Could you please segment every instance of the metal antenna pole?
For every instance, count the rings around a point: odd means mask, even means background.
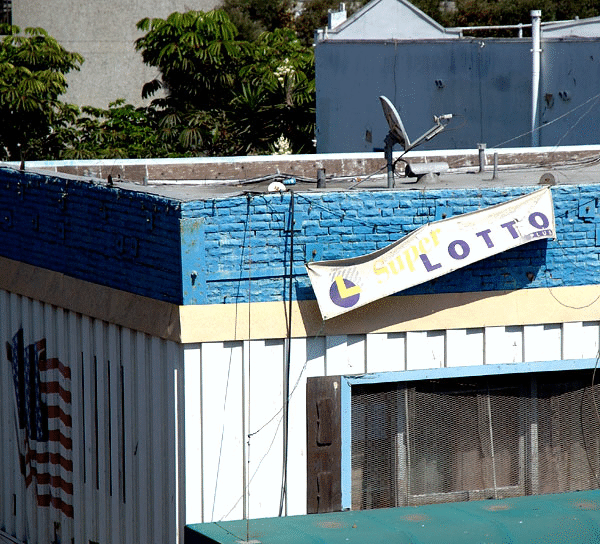
[[[388,133],[384,141],[385,145],[384,149],[384,153],[387,163],[387,188],[394,188],[395,185],[393,167],[393,151],[392,151],[395,140],[391,133]]]

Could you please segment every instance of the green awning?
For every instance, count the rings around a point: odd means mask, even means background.
[[[600,490],[514,498],[510,499],[466,502],[422,506],[259,519],[195,524],[187,526],[185,532],[185,544],[217,543],[222,544],[404,544],[446,543],[469,544],[496,543],[546,543],[550,542],[589,543],[600,542]]]

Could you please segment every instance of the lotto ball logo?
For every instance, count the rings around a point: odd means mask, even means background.
[[[351,281],[338,276],[332,284],[329,291],[331,301],[338,306],[345,308],[349,308],[355,305],[359,301],[361,288]]]

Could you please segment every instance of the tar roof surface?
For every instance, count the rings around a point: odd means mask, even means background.
[[[208,180],[152,181],[146,184],[115,180],[115,186],[123,189],[149,193],[181,201],[189,201],[231,197],[252,193],[267,193],[273,183],[285,184],[292,180],[294,184],[284,185],[286,190],[309,193],[320,193],[342,191],[404,191],[473,188],[490,188],[545,185],[594,184],[600,182],[600,157],[598,158],[574,161],[551,165],[517,165],[497,168],[496,174],[490,165],[481,173],[478,167],[467,167],[452,169],[418,179],[414,177],[406,177],[402,174],[394,177],[395,187],[389,190],[385,171],[363,176],[327,177],[325,188],[317,187],[317,180],[309,178],[296,178],[283,174],[274,174],[251,180],[235,180],[225,181]]]

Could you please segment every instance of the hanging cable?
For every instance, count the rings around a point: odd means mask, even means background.
[[[248,322],[248,353],[247,357],[248,365],[247,400],[246,404],[246,388],[243,387],[244,404],[247,405],[248,415],[247,419],[248,423],[248,428],[245,432],[249,431],[250,421],[250,408],[251,404],[250,393],[251,348],[252,342],[251,319],[251,307],[252,293],[251,289],[252,283],[252,264],[251,237],[252,231],[251,226],[252,216],[250,208],[253,197],[249,194],[247,204],[248,226]],[[250,540],[249,536],[250,530],[250,517],[249,513],[250,503],[250,486],[248,480],[251,459],[250,454],[250,445],[251,447],[250,433],[247,436],[247,450],[244,452],[246,464],[246,468],[244,471],[244,504],[243,509],[246,522],[246,542]]]
[[[590,102],[599,98],[600,96],[600,92],[590,98],[584,102],[576,106],[570,110],[556,118],[542,125],[535,128],[535,131],[539,131],[549,126],[572,113],[581,108]],[[488,150],[498,148],[506,144],[531,134],[533,131],[532,129],[517,136],[488,148]]]
[[[289,222],[290,232],[289,268],[288,291],[288,318],[285,369],[284,394],[283,417],[283,456],[282,479],[279,513],[280,518],[283,514],[287,490],[287,468],[289,437],[289,393],[290,377],[291,355],[292,320],[293,271],[294,253],[294,192],[290,191],[290,218]]]
[[[223,401],[223,422],[221,430],[221,434],[216,474],[215,479],[211,517],[211,520],[214,519],[215,509],[222,456],[225,433],[225,423],[226,419],[225,415],[228,398],[233,355],[234,348],[232,346],[230,350],[224,398]],[[243,272],[244,250],[246,246],[246,236],[250,236],[250,214],[248,211],[248,222],[244,234],[240,259],[240,276],[238,284],[235,308],[234,333],[234,339],[237,339],[238,316],[239,308],[239,299],[241,291]],[[246,512],[245,495],[245,487],[244,490],[244,513]],[[248,208],[250,207],[251,195],[248,195]],[[250,288],[250,278],[249,280],[249,290]]]

